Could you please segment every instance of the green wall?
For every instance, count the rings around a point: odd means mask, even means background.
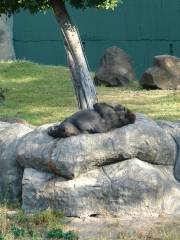
[[[131,57],[133,61],[134,67],[138,77],[142,74],[144,70],[152,64],[153,55],[166,54],[172,54],[180,57],[180,0],[124,0],[124,4],[119,6],[115,11],[106,11],[91,9],[84,11],[70,9],[70,11],[73,21],[78,25],[82,40],[84,45],[91,70],[97,70],[99,59],[106,48],[115,45],[124,49]],[[45,14],[40,14],[32,16],[26,12],[22,12],[14,16],[14,42],[17,58],[31,60],[45,64],[66,65],[66,57],[62,41],[54,17],[50,11]]]

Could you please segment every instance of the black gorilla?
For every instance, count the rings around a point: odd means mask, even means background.
[[[68,118],[58,125],[49,128],[48,130],[48,134],[53,137],[56,138],[64,138],[72,136],[74,136],[85,133],[101,133],[106,132],[112,129],[121,127],[128,124],[134,123],[136,118],[134,113],[133,113],[128,109],[124,107],[121,105],[117,105],[114,107],[105,103],[96,103],[93,110],[84,110],[77,112]]]

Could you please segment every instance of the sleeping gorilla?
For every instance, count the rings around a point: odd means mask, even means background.
[[[96,103],[93,110],[84,110],[77,112],[68,118],[58,125],[49,128],[48,130],[48,134],[53,137],[56,138],[64,138],[72,136],[74,136],[85,133],[103,133],[115,128],[119,128],[125,125],[132,123],[134,123],[136,118],[134,113],[133,113],[128,109],[124,107],[121,105],[117,105],[114,107],[105,103]]]

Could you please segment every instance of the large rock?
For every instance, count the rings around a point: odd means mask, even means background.
[[[175,178],[179,180],[180,172],[179,154],[180,150],[179,140],[180,128],[179,123],[173,123],[165,121],[160,121],[156,122],[141,114],[137,114],[137,119],[135,123],[101,134],[86,134],[64,139],[54,139],[47,134],[47,130],[50,125],[45,125],[35,129],[19,123],[14,123],[0,122],[0,171],[1,175],[0,184],[1,198],[7,197],[13,200],[20,199],[22,190],[22,207],[27,212],[31,212],[40,211],[49,208],[55,209],[63,211],[66,216],[88,216],[101,214],[124,215],[136,216],[134,215],[156,216],[162,214],[169,214],[180,215],[180,183]],[[23,168],[25,169],[23,176]]]
[[[136,159],[130,159],[119,163],[107,165],[85,173],[78,177],[72,180],[67,180],[48,173],[39,172],[33,169],[25,169],[23,180],[23,194],[22,198],[23,202],[22,208],[27,212],[33,212],[43,210],[49,207],[62,211],[67,216],[84,216],[109,214],[135,216],[133,215],[157,216],[161,214],[171,214],[180,215],[180,184],[174,179],[172,166],[153,165]]]
[[[140,160],[155,164],[170,165],[174,165],[177,153],[177,147],[172,137],[168,134],[152,120],[140,114],[137,114],[137,119],[135,123],[101,134],[86,134],[59,140],[51,138],[47,133],[47,126],[42,126],[27,134],[22,138],[17,150],[17,160],[23,168],[34,168],[38,170],[50,172],[69,179],[79,176],[81,174],[98,167],[132,158],[139,158]]]
[[[15,55],[13,43],[13,17],[7,17],[6,15],[2,14],[0,17],[0,60],[10,60],[15,59]]]
[[[180,58],[178,58],[174,56],[165,55],[161,55],[159,56],[155,56],[154,58],[154,62],[153,67],[147,69],[142,76],[140,83],[141,84],[143,88],[150,89],[165,89],[180,89]]]
[[[16,150],[22,136],[32,131],[32,129],[22,124],[13,124],[2,122],[0,122],[0,176],[1,174],[0,181],[0,199],[9,198],[7,199],[14,200],[21,199],[21,193],[23,170],[17,162],[16,159]]]
[[[128,85],[130,79],[131,80],[135,80],[135,74],[132,67],[130,58],[129,57],[123,50],[117,47],[113,46],[105,50],[105,52],[100,61],[100,65],[99,68],[96,73],[94,80],[95,80],[95,84],[98,85],[104,84],[108,86],[124,86]]]
[[[165,132],[171,135],[176,143],[177,147],[177,155],[176,162],[174,166],[174,175],[176,179],[180,181],[180,121],[179,123],[175,123],[167,121],[161,121],[163,120],[156,122],[158,123],[160,127],[162,127]]]

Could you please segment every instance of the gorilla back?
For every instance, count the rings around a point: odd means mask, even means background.
[[[136,118],[134,113],[133,113],[128,109],[124,107],[121,105],[117,105],[114,107],[105,103],[96,103],[93,110],[84,110],[77,112],[68,118],[58,125],[49,128],[48,130],[48,134],[53,137],[56,138],[64,138],[81,134],[87,133],[91,134],[96,133],[101,133],[106,132],[112,129],[120,127],[134,122]]]

